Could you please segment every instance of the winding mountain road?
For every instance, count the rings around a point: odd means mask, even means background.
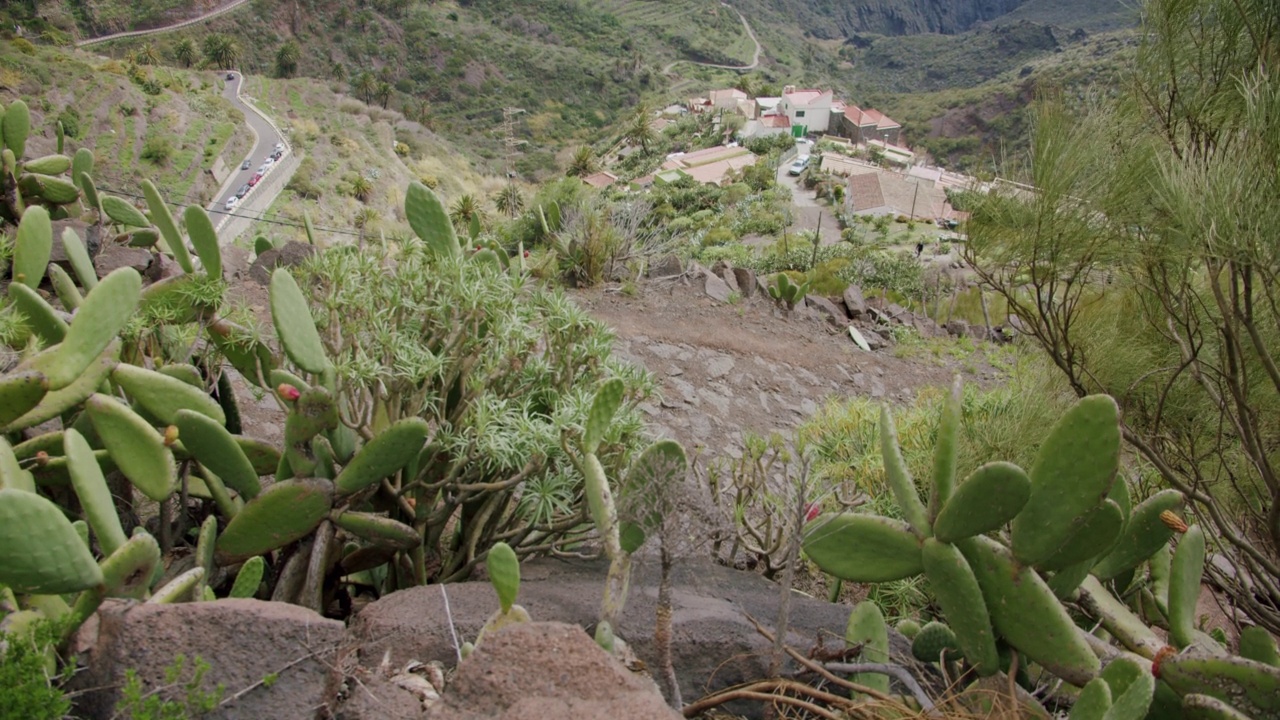
[[[196,17],[170,25],[149,29],[122,32],[79,41],[76,43],[76,47],[83,47],[112,40],[132,37],[136,37],[172,31],[195,25],[219,16],[246,4],[250,0],[233,0],[228,3]]]
[[[745,17],[741,12],[727,3],[721,2],[723,6],[734,10],[738,15],[745,29],[755,46],[751,63],[747,65],[729,65],[709,63],[691,60],[676,60],[664,67],[663,74],[670,74],[675,65],[683,62],[708,67],[723,69],[749,71],[758,67],[762,51],[762,47],[757,37]]]

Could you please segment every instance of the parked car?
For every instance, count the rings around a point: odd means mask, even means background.
[[[245,159],[242,163],[240,167],[241,170],[248,170],[251,165],[251,159]]]
[[[231,72],[227,73],[226,78],[229,82],[235,80],[235,74]]]
[[[275,159],[269,155],[264,161],[264,167],[269,168],[275,163]]]
[[[271,158],[276,161],[278,161],[282,158],[283,152],[281,151],[277,151],[271,155]]]
[[[283,154],[284,147],[283,143],[277,143],[274,148],[275,153],[279,154]]]
[[[257,169],[256,173],[260,175],[265,175],[268,168],[268,166],[264,164]]]
[[[810,156],[802,156],[792,163],[788,171],[789,175],[794,176],[798,176],[805,170],[808,165],[810,160]]]
[[[236,195],[237,199],[241,199],[248,194],[251,189],[251,185],[247,184],[244,184],[237,190]]]
[[[254,174],[247,183],[252,187],[255,186],[259,183],[263,176],[259,174]]]
[[[233,210],[237,206],[239,198],[235,196],[230,196],[226,201],[224,206],[225,210],[229,212]]]

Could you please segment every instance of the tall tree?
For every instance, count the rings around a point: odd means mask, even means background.
[[[385,81],[379,81],[374,88],[374,94],[377,100],[380,104],[382,108],[386,109],[393,93],[393,88],[391,84]]]
[[[1280,257],[1274,235],[1280,224],[1280,51],[1280,6],[1268,0],[1147,0],[1140,45],[1126,96],[1083,110],[1051,97],[1040,101],[1026,179],[1034,191],[1013,188],[980,198],[968,227],[967,257],[986,285],[997,291],[1076,394],[1109,393],[1122,405],[1122,435],[1134,453],[1137,469],[1182,492],[1228,568],[1210,562],[1205,569],[1246,615],[1274,633],[1280,632],[1280,427]]]
[[[653,127],[653,121],[652,112],[647,103],[641,103],[637,108],[625,127],[624,136],[627,141],[641,146],[643,151],[648,152],[650,146],[657,138],[656,132]]]
[[[362,102],[368,104],[372,104],[374,93],[376,89],[376,81],[371,72],[363,71],[353,78],[352,85],[353,89]]]
[[[300,48],[296,40],[290,39],[280,46],[276,54],[276,65],[277,73],[282,77],[291,77],[296,73],[300,54]]]
[[[173,51],[175,60],[183,65],[183,67],[189,68],[196,60],[199,54],[198,50],[194,41],[190,38],[184,37],[175,44]]]

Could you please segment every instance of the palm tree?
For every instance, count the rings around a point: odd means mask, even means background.
[[[138,51],[135,57],[136,62],[141,65],[157,65],[160,61],[159,53],[154,44],[149,42],[144,45],[142,49]]]
[[[189,68],[196,61],[198,54],[198,50],[194,41],[190,38],[182,38],[175,46],[173,52],[175,59],[185,67]]]
[[[648,152],[650,144],[656,140],[656,133],[653,129],[651,111],[646,103],[641,103],[633,116],[628,122],[624,135],[625,139],[633,144],[639,144],[644,152]]]
[[[455,227],[465,227],[469,225],[473,218],[483,219],[483,212],[480,203],[474,195],[465,194],[456,199],[450,210],[450,217]]]
[[[382,108],[386,109],[393,92],[392,86],[387,81],[379,81],[375,88],[374,93]]]
[[[573,156],[566,174],[570,176],[584,177],[593,173],[599,169],[599,164],[591,147],[584,145],[576,149]]]
[[[741,91],[750,97],[754,97],[754,92],[755,88],[752,78],[749,74],[740,75],[734,86],[734,88]]]
[[[350,182],[352,196],[364,202],[367,201],[372,194],[374,189],[373,184],[369,179],[363,176],[358,176]]]
[[[202,43],[202,49],[208,63],[213,66],[220,69],[227,69],[234,68],[240,59],[241,53],[239,45],[233,40],[224,35],[214,33],[205,37]]]
[[[345,65],[338,61],[332,61],[330,68],[330,72],[334,80],[341,82],[347,79],[347,69]]]
[[[229,69],[237,67],[241,56],[241,50],[239,45],[233,40],[229,39],[224,50],[224,56],[225,62],[224,67]]]
[[[276,56],[276,66],[278,74],[282,77],[290,77],[297,71],[297,67],[300,54],[300,48],[296,40],[290,39],[283,44],[278,50]]]
[[[524,199],[519,190],[513,183],[508,183],[499,193],[494,200],[494,204],[497,210],[511,218],[515,218],[524,209]]]
[[[376,82],[373,75],[369,71],[364,71],[355,77],[352,83],[353,89],[361,100],[367,104],[371,103],[376,86]]]

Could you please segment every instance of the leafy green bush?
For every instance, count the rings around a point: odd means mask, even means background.
[[[53,622],[41,621],[36,624],[31,633],[0,633],[0,720],[56,720],[65,716],[71,708],[71,702],[55,684],[55,677],[51,675],[51,649],[58,641],[61,631]]]

